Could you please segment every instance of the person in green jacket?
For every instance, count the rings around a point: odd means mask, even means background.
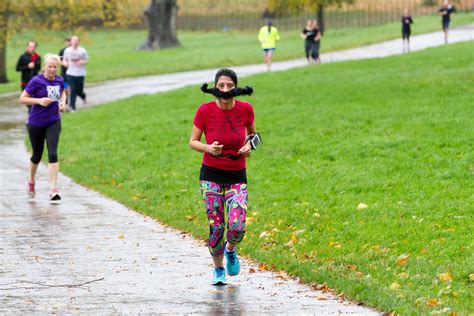
[[[264,55],[264,61],[267,66],[269,72],[271,69],[271,65],[273,52],[276,50],[276,42],[280,40],[279,32],[278,32],[277,28],[272,25],[272,21],[268,21],[267,25],[261,28],[258,37],[259,42],[260,41],[261,45]]]

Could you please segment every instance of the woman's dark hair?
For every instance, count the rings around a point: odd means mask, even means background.
[[[225,68],[218,70],[215,76],[215,85],[217,85],[218,81],[221,76],[226,76],[230,78],[233,82],[236,87],[238,83],[237,74],[233,70]]]
[[[249,96],[253,93],[253,89],[251,87],[247,86],[243,88],[237,86],[238,81],[236,73],[230,69],[224,68],[219,70],[218,70],[215,76],[215,86],[212,88],[208,88],[208,84],[206,83],[201,86],[201,91],[205,93],[211,94],[218,98],[226,98],[224,99],[232,98],[238,96],[245,95],[249,95]],[[225,76],[230,78],[234,82],[235,87],[229,91],[225,92],[220,91],[216,86],[221,76]]]
[[[207,83],[206,83],[201,86],[201,91],[205,93],[211,94],[218,98],[224,98],[226,99],[244,95],[252,95],[253,91],[252,87],[247,86],[243,88],[239,87],[234,88],[229,91],[225,92],[220,91],[217,87],[209,88]]]

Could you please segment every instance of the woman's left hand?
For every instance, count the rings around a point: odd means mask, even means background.
[[[244,156],[245,157],[249,157],[251,153],[251,147],[250,143],[247,142],[238,152],[238,154],[240,154]]]
[[[59,112],[65,112],[66,110],[66,103],[64,102],[60,102],[59,107]]]

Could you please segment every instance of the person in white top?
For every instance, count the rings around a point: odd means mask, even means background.
[[[70,97],[70,106],[72,111],[76,111],[76,104],[75,106],[77,95],[84,101],[84,106],[86,103],[86,95],[83,90],[84,88],[84,81],[86,73],[86,65],[89,61],[89,57],[87,51],[83,47],[79,46],[80,41],[79,36],[75,35],[71,37],[71,46],[67,48],[64,52],[63,60],[63,64],[67,69],[66,74],[68,83],[70,87],[71,92]]]

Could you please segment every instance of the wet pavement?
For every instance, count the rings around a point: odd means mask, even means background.
[[[165,226],[97,193],[80,186],[64,175],[60,175],[59,186],[64,198],[58,205],[48,202],[48,185],[45,165],[39,168],[37,183],[37,198],[33,201],[26,200],[26,188],[28,155],[24,147],[26,109],[18,105],[16,98],[0,98],[0,314],[21,313],[67,313],[72,314],[159,313],[242,314],[266,313],[357,314],[379,314],[375,311],[340,299],[333,294],[315,290],[294,280],[261,270],[251,262],[244,260],[241,275],[230,278],[229,285],[222,287],[211,287],[211,262],[206,246],[185,234]],[[210,80],[216,70],[206,70],[175,74],[113,81],[88,88],[89,104],[94,105],[138,94],[164,91]],[[392,54],[400,53],[400,44],[393,41],[321,56],[325,62],[354,58],[381,57],[388,52]],[[412,50],[421,49],[441,44],[433,34],[414,36]],[[451,41],[474,39],[472,28],[451,32]],[[234,67],[240,76],[266,71],[262,65]],[[282,70],[306,65],[304,60],[276,63],[273,70]]]
[[[58,204],[52,204],[48,199],[48,187],[46,169],[44,165],[39,168],[36,200],[26,199],[26,188],[28,155],[24,145],[24,127],[20,124],[13,128],[8,124],[0,123],[0,148],[1,152],[0,161],[0,314],[21,313],[101,314],[128,313],[193,313],[217,315],[227,314],[286,313],[337,314],[378,314],[373,311],[349,302],[342,302],[332,294],[314,290],[282,275],[276,276],[271,272],[259,270],[258,266],[244,259],[242,272],[239,276],[230,278],[227,287],[216,287],[210,285],[212,267],[208,250],[202,242],[139,214],[114,201],[74,183],[70,178],[60,174],[59,187],[65,198]],[[22,121],[27,113],[11,100],[0,104],[0,118],[1,122]]]

